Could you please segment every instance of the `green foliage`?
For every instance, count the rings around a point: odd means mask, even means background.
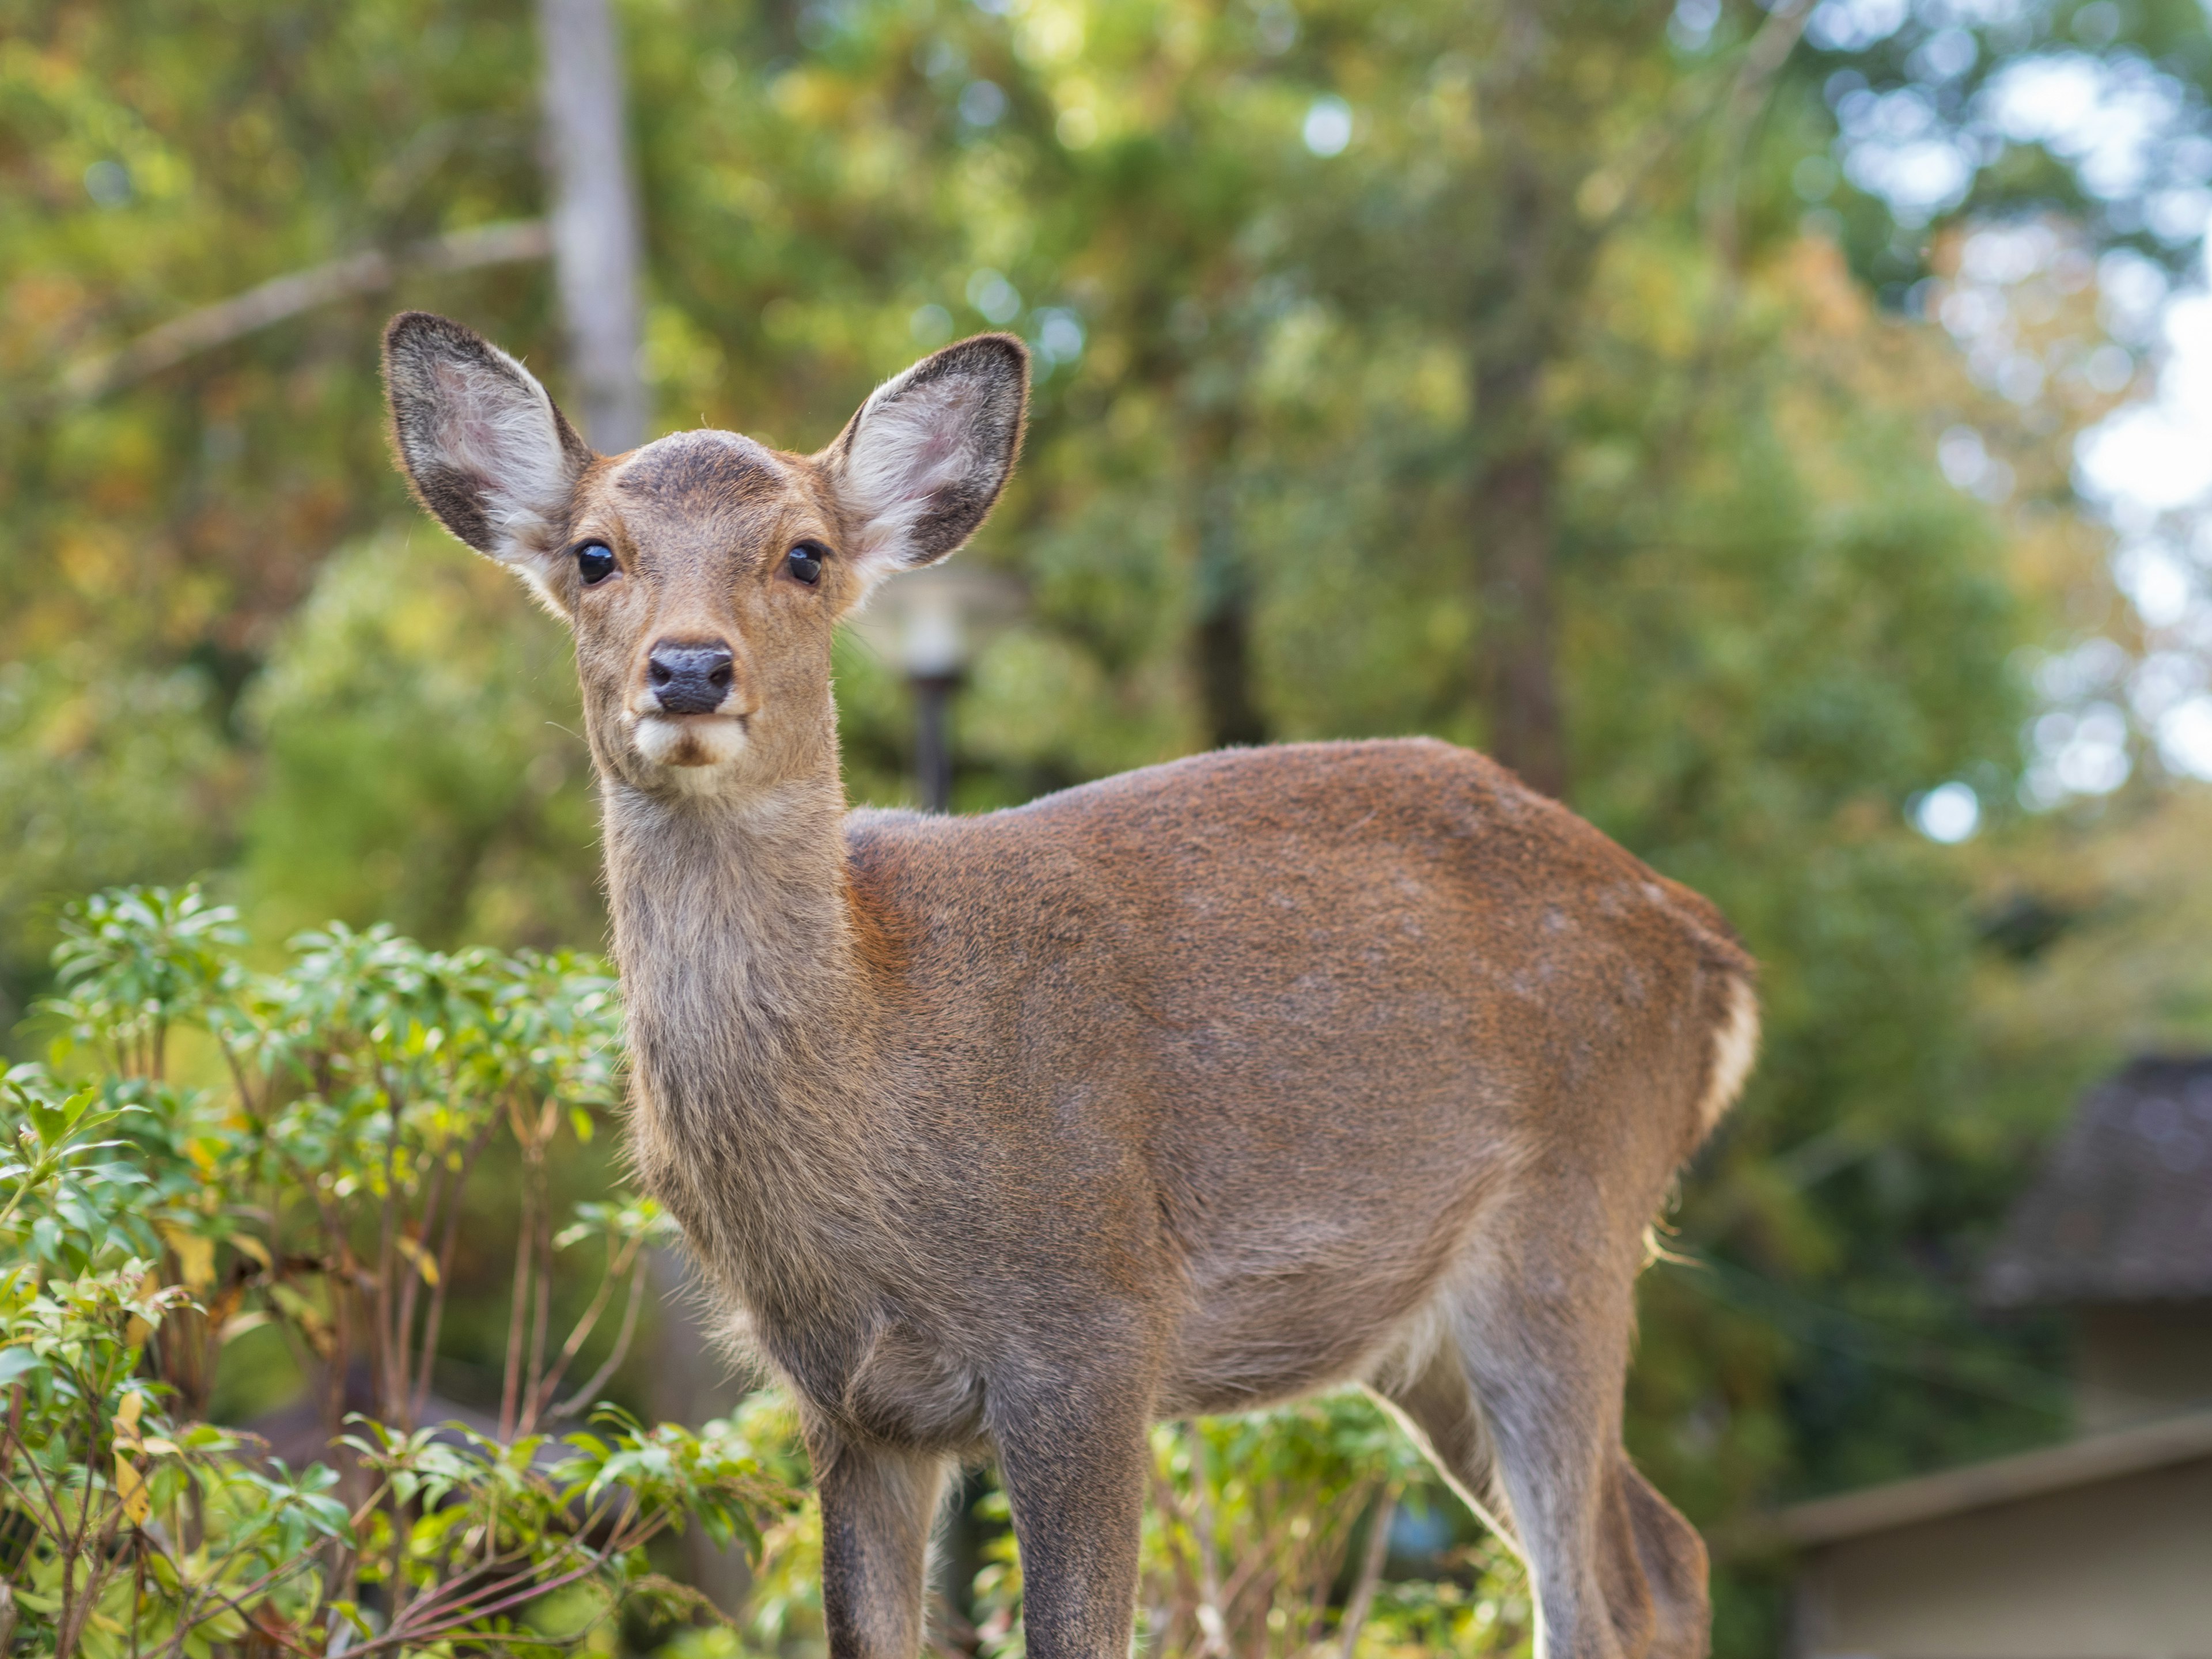
[[[241,714],[264,750],[264,778],[245,824],[244,875],[262,924],[300,925],[336,913],[362,927],[380,920],[420,935],[553,942],[590,936],[597,914],[597,868],[568,641],[502,574],[479,562],[457,561],[431,531],[420,527],[374,537],[331,556],[245,698]]]
[[[1534,1633],[1520,1565],[1494,1540],[1435,1553],[1412,1572],[1385,1579],[1391,1523],[1403,1506],[1440,1511],[1446,1535],[1468,1534],[1469,1518],[1397,1425],[1364,1394],[1339,1394],[1246,1417],[1157,1429],[1140,1594],[1149,1650],[1160,1654],[1302,1655],[1326,1644],[1370,1657],[1425,1651],[1525,1656]]]
[[[604,1408],[595,1428],[555,1437],[537,1428],[588,1404],[617,1362],[638,1306],[640,1251],[666,1229],[654,1206],[627,1197],[589,1208],[556,1241],[542,1212],[526,1226],[516,1300],[527,1300],[551,1250],[596,1242],[606,1271],[600,1295],[555,1354],[542,1299],[534,1325],[519,1320],[500,1433],[452,1424],[419,1426],[464,1187],[483,1146],[503,1127],[535,1162],[561,1133],[584,1134],[607,1097],[616,1016],[611,983],[575,959],[430,953],[384,928],[302,935],[289,973],[258,976],[240,964],[234,914],[191,889],[109,891],[72,908],[58,957],[56,1063],[92,1062],[79,1087],[45,1066],[18,1066],[4,1079],[8,1158],[0,1165],[0,1645],[63,1659],[210,1656],[258,1642],[299,1652],[414,1650],[441,1643],[514,1639],[557,1650],[628,1603],[691,1612],[697,1597],[650,1571],[648,1545],[696,1522],[719,1545],[758,1549],[760,1516],[787,1506],[784,1484],[727,1425],[648,1427]],[[249,1437],[200,1420],[225,1344],[264,1322],[283,1326],[326,1378],[329,1462],[295,1473]],[[595,1376],[557,1404],[561,1382],[622,1281],[629,1280],[624,1337]],[[221,1057],[220,1085],[173,1081],[173,1053],[194,1033]],[[567,1591],[589,1594],[560,1632],[531,1632],[531,1611]],[[376,1419],[347,1412],[345,1380],[360,1360],[372,1367]]]
[[[182,879],[217,858],[227,838],[218,797],[238,781],[235,758],[226,753],[204,675],[188,665],[121,671],[106,652],[84,645],[0,663],[0,839],[12,850],[0,872],[0,1022],[12,1027],[25,1012],[21,997],[39,978],[54,940],[52,909],[60,897],[123,879]]]
[[[768,7],[623,0],[650,263],[646,364],[660,426],[726,425],[798,448],[825,442],[875,380],[951,334],[1010,325],[1040,347],[1034,426],[1015,487],[963,563],[1002,592],[955,708],[958,805],[974,811],[1225,740],[1426,732],[1480,745],[1500,732],[1498,662],[1544,629],[1495,584],[1497,459],[1523,449],[1540,464],[1553,679],[1573,804],[1644,857],[1720,899],[1764,963],[1769,1040],[1752,1094],[1685,1185],[1677,1248],[1711,1266],[1649,1275],[1628,1430],[1635,1452],[1698,1522],[2057,1433],[2051,1331],[1978,1321],[1969,1294],[1977,1254],[2065,1096],[2126,1032],[2201,1042],[2209,1028],[2192,935],[2158,899],[2104,908],[2064,868],[2076,832],[2014,812],[2027,654],[2127,625],[2069,487],[2074,432],[2108,405],[2061,394],[2057,364],[2100,342],[2094,289],[2053,305],[2045,394],[2022,410],[1982,387],[1908,300],[1958,249],[1838,173],[1838,87],[1915,88],[1948,120],[2021,57],[2062,48],[2167,76],[2201,118],[2212,34],[2179,0],[2119,9],[2110,46],[2081,40],[2070,4],[1965,21],[1979,51],[1941,85],[1912,79],[1935,11],[1848,50],[1813,32],[1761,82],[1746,49],[1801,15],[1730,0],[1701,37],[1662,5],[899,0]],[[625,1200],[562,1231],[552,1196],[604,1091],[612,997],[581,959],[421,951],[374,928],[554,951],[600,937],[583,762],[558,629],[419,522],[381,454],[374,335],[390,308],[425,304],[480,325],[564,389],[542,268],[420,270],[89,398],[83,373],[152,327],[320,262],[544,210],[529,8],[386,0],[308,9],[276,0],[0,0],[0,481],[20,557],[0,563],[0,1020],[40,988],[59,896],[112,881],[208,879],[269,938],[334,914],[346,921],[264,978],[230,944],[149,991],[88,969],[61,984],[62,1012],[146,1183],[141,1256],[205,1307],[161,1322],[156,1364],[184,1399],[208,1399],[211,1334],[258,1316],[307,1370],[361,1363],[398,1427],[440,1342],[490,1358],[518,1421],[567,1339],[465,1310],[436,1331],[463,1187],[480,1223],[510,1201],[524,1284],[550,1284],[556,1249],[603,1270],[568,1316],[605,1315],[576,1363],[593,1365],[647,1226]],[[912,713],[896,661],[857,631],[837,644],[840,730],[856,800],[905,799]],[[2179,258],[2045,147],[2009,142],[1975,174],[1968,211],[2061,211],[2087,240]],[[2030,881],[2090,917],[2055,951],[2066,994],[1981,944],[1985,908]],[[753,1642],[816,1640],[798,1516],[754,1613]],[[1935,848],[1904,817],[1917,793],[1951,778],[1975,786],[1992,826],[1981,848]],[[1972,427],[2017,470],[2006,507],[1954,491],[1931,463],[1939,434]],[[1771,1597],[1722,1584],[1723,1651],[1771,1649]],[[1434,1632],[1510,1600],[1468,1581],[1425,1604]],[[2196,860],[2177,833],[2118,890],[2158,893]],[[1329,98],[1350,122],[1334,155],[1303,135]],[[2160,974],[2109,971],[2123,945],[2155,936]],[[1320,1500],[1374,1478],[1340,1462]]]
[[[1454,1544],[1474,1534],[1460,1500],[1441,1486],[1410,1440],[1368,1395],[1352,1391],[1246,1416],[1155,1427],[1139,1593],[1140,1650],[1156,1659],[1199,1659],[1206,1655],[1289,1656],[1342,1650],[1348,1637],[1360,1659],[1401,1659],[1431,1651],[1525,1659],[1534,1638],[1530,1603],[1520,1565],[1493,1537]],[[818,1652],[821,1641],[819,1510],[811,1498],[768,1528],[745,1612],[735,1628],[685,1631],[669,1644],[671,1659],[731,1659],[745,1651],[789,1655]],[[1021,1574],[1006,1497],[994,1488],[977,1504],[985,1559],[972,1584],[955,1587],[963,1607],[938,1609],[947,1637],[993,1659],[1018,1659],[1024,1651]],[[805,1478],[795,1411],[779,1393],[755,1395],[727,1427],[772,1475],[797,1485]],[[1376,1546],[1401,1508],[1433,1522],[1445,1545],[1395,1566]]]

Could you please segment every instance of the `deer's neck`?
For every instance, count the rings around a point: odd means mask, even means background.
[[[851,1283],[854,1252],[869,1252],[889,1200],[876,1187],[899,1138],[870,1085],[878,1019],[850,908],[841,786],[833,766],[823,775],[742,803],[651,796],[611,781],[605,795],[605,842],[615,950],[622,974],[635,1077],[633,1139],[641,1176],[684,1225],[713,1272],[760,1313],[816,1302]]]

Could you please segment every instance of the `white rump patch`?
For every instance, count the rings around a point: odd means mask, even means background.
[[[1698,1138],[1706,1136],[1739,1097],[1756,1060],[1760,1028],[1756,994],[1747,980],[1738,976],[1729,981],[1728,1013],[1713,1036],[1713,1062],[1709,1085],[1698,1106],[1697,1120]]]

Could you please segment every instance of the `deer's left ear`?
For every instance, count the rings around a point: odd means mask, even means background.
[[[959,549],[985,520],[1012,469],[1023,434],[1029,380],[1028,352],[1020,340],[1009,335],[984,335],[948,346],[878,388],[850,421],[837,440],[817,457],[836,492],[848,526],[848,559],[872,581],[892,572],[933,563]]]

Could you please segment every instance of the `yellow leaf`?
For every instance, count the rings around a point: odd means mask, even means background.
[[[400,1253],[415,1264],[425,1283],[434,1288],[440,1283],[436,1263],[429,1253],[424,1250],[415,1239],[403,1235],[396,1241]]]
[[[115,1488],[126,1516],[133,1524],[143,1525],[150,1516],[150,1495],[142,1477],[123,1455],[118,1452],[115,1461]]]
[[[135,1390],[123,1395],[113,1422],[118,1432],[135,1433],[143,1412],[144,1395],[141,1393]]]
[[[224,1323],[220,1331],[221,1340],[226,1343],[271,1322],[271,1316],[264,1310],[252,1310],[238,1315]]]
[[[240,1233],[232,1236],[230,1242],[234,1249],[255,1260],[265,1272],[273,1267],[272,1257],[267,1247],[261,1240],[249,1234]]]
[[[181,1455],[180,1449],[171,1441],[159,1437],[148,1437],[141,1443],[144,1451],[150,1454],[166,1455]]]
[[[177,1257],[185,1285],[197,1292],[210,1286],[215,1279],[215,1241],[174,1227],[163,1226],[161,1231],[165,1243]]]

